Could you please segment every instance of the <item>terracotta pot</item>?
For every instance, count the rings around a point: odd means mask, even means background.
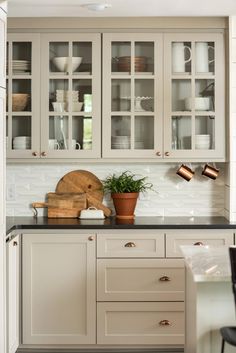
[[[132,193],[113,193],[111,194],[116,212],[116,217],[122,219],[133,219],[134,217],[134,212],[139,194],[138,192],[134,192]]]

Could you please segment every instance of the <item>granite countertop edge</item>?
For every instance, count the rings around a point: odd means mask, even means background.
[[[7,235],[15,230],[32,229],[100,229],[141,229],[145,229],[149,230],[154,229],[236,229],[236,222],[229,222],[225,217],[156,217],[152,216],[142,217],[137,216],[132,220],[120,220],[115,217],[110,217],[103,220],[99,219],[95,220],[63,219],[49,219],[46,217],[7,217],[6,222],[6,231]]]

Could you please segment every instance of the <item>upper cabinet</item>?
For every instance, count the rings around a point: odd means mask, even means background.
[[[7,154],[8,158],[79,159],[88,158],[110,160],[114,158],[148,161],[178,160],[185,161],[225,161],[225,53],[223,33],[189,32],[183,33],[87,33],[52,33],[30,34],[24,33],[8,34],[7,85]],[[103,49],[101,53],[101,38]]]
[[[7,46],[7,101],[6,106],[7,112],[6,127],[7,135],[6,142],[7,158],[38,158],[40,149],[40,94],[39,86],[40,78],[40,34],[21,34],[9,34]]]
[[[223,42],[223,34],[164,34],[164,51],[165,55],[164,68],[164,93],[165,97],[164,116],[164,158],[179,158],[220,159],[224,159],[225,155],[225,87],[224,83],[225,79],[225,65],[224,61],[225,53]]]
[[[104,55],[103,68],[103,157],[125,157],[140,158],[144,157],[155,158],[160,158],[162,155],[162,112],[163,92],[162,87],[163,83],[162,72],[163,63],[162,34],[120,34],[103,34],[103,51]]]
[[[100,34],[42,34],[41,61],[42,82],[41,87],[41,112],[42,116],[41,131],[41,156],[45,158],[62,158],[66,157],[73,158],[97,158],[101,156],[101,114],[100,110],[101,94],[101,79],[100,75],[101,71],[101,63]]]

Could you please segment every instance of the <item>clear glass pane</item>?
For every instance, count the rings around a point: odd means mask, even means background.
[[[191,120],[191,116],[173,116],[171,120],[172,132],[172,141],[171,139],[172,146],[172,150],[190,150],[192,147],[192,131]]]
[[[135,56],[134,60],[135,72],[137,74],[142,74],[142,73],[146,74],[148,73],[153,74],[154,72],[154,43],[152,42],[135,42]]]
[[[83,111],[88,112],[92,112],[92,80],[88,79],[84,80],[73,80],[72,83],[73,90],[72,95],[72,105],[71,110],[74,112]]]
[[[73,42],[73,57],[72,61],[73,69],[74,74],[78,73],[81,74],[86,74],[90,75],[92,72],[92,43],[90,42]]]
[[[191,98],[191,80],[181,80],[173,79],[172,82],[172,111],[185,111],[190,110],[187,104],[188,100],[188,98]]]
[[[195,70],[197,74],[214,74],[215,70],[215,43],[213,42],[196,42],[195,45]]]
[[[31,66],[32,48],[32,44],[29,42],[13,42],[12,47],[12,57],[13,55],[12,62],[12,67],[13,75],[17,75],[18,74],[23,75],[32,73],[31,72]]]
[[[67,74],[69,70],[69,46],[68,42],[51,42],[49,45],[49,56],[50,60],[49,65],[49,71],[53,73],[54,72],[58,74],[58,73]]]
[[[131,43],[129,42],[112,42],[111,49],[111,70],[114,74],[116,72],[120,74],[123,73],[130,73],[131,69],[131,63],[130,65],[131,55]]]
[[[215,118],[212,116],[196,116],[195,119],[195,148],[199,150],[199,149],[203,149],[207,150],[211,149],[215,149]]]
[[[29,116],[13,116],[12,119],[12,148],[16,150],[24,150],[31,149],[31,117]]]
[[[172,73],[175,74],[191,74],[191,67],[192,55],[191,42],[172,42]]]
[[[128,116],[112,116],[111,119],[111,149],[130,149],[131,147],[130,143],[131,133],[131,118]]]
[[[53,79],[49,80],[49,111],[53,111],[58,112],[68,111],[69,92],[68,89],[68,80],[60,79]]]
[[[136,112],[141,111],[154,111],[154,80],[152,79],[136,79],[135,82],[135,92],[134,105],[134,109]]]
[[[12,79],[12,111],[31,111],[31,80],[18,79],[14,79],[13,81]]]
[[[71,148],[75,150],[75,149],[78,150],[82,149],[87,150],[91,150],[92,148],[92,118],[90,117],[74,116],[72,119],[72,135]]]
[[[215,81],[210,79],[209,80],[205,79],[200,79],[195,81],[195,91],[196,95],[195,102],[195,110],[200,111],[215,111]]]
[[[112,79],[111,85],[112,84],[111,90],[112,88],[111,97],[112,95],[111,110],[114,111],[131,111],[131,83],[129,79]]]
[[[49,139],[48,143],[49,145],[49,149],[58,149],[63,150],[68,149],[68,117],[64,116],[50,116],[49,119]]]
[[[146,116],[136,116],[135,119],[135,139],[134,148],[137,149],[154,149],[154,117]]]

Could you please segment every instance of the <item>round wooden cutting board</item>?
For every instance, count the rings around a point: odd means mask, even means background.
[[[60,179],[56,187],[56,193],[89,193],[90,196],[100,202],[102,202],[103,198],[103,190],[101,181],[92,173],[88,171],[84,170],[77,170],[68,173]]]

